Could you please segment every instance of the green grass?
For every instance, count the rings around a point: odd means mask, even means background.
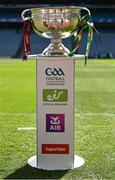
[[[35,103],[36,105],[35,98],[35,61],[30,61],[24,62],[17,60],[0,60],[0,178],[3,179],[70,179],[115,179],[115,60],[90,60],[85,68],[83,61],[77,61],[76,66],[76,98],[75,121],[75,153],[81,156],[85,159],[85,164],[81,168],[64,171],[48,171],[31,168],[27,163],[29,157],[35,154],[36,149],[35,144],[35,131],[18,131],[17,127],[35,127],[35,110],[36,112]]]

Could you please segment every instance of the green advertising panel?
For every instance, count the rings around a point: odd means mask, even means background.
[[[44,89],[43,92],[43,101],[46,102],[67,102],[68,100],[68,90],[66,89]]]

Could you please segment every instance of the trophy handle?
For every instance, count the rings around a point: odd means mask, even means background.
[[[87,11],[89,15],[91,15],[90,10],[88,8],[84,7],[82,7],[81,10],[83,10]]]
[[[23,11],[21,15],[21,16],[24,21],[29,20],[31,20],[31,9],[27,9]]]
[[[23,31],[24,45],[23,60],[27,60],[27,55],[31,52],[30,43],[30,35],[31,21],[31,9],[27,9],[23,11],[21,15],[22,19],[24,20]]]

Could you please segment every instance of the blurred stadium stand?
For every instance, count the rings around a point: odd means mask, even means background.
[[[115,1],[113,0],[82,0],[84,1],[78,0],[73,0],[70,4],[70,0],[53,0],[52,2],[48,0],[41,0],[43,1],[37,0],[0,0],[0,56],[17,57],[21,57],[22,52],[23,40],[23,22],[21,18],[21,13],[24,9],[36,7],[52,6],[61,5],[61,6],[68,5],[80,6],[84,6],[90,9],[92,15],[93,21],[95,24],[96,29],[99,31],[99,38],[94,32],[94,39],[92,44],[90,53],[90,57],[95,58],[115,58]],[[31,43],[32,53],[40,53],[49,44],[49,40],[43,38],[38,36],[32,30],[31,35]],[[85,31],[84,35],[79,52],[84,54],[85,50],[86,40],[87,34]],[[64,40],[64,43],[70,50],[74,44],[73,38],[68,38]],[[42,41],[42,45],[41,47],[41,43]]]

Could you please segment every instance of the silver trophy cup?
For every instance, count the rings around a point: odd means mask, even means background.
[[[87,8],[83,7],[42,7],[44,8],[39,8],[27,9],[22,12],[22,17],[24,21],[30,20],[33,30],[39,35],[46,38],[50,38],[51,40],[51,42],[47,48],[46,47],[42,53],[43,56],[68,56],[68,55],[70,51],[63,45],[62,40],[63,39],[71,36],[75,33],[77,33],[78,26],[80,21],[85,14],[89,14],[90,16],[90,12]]]

